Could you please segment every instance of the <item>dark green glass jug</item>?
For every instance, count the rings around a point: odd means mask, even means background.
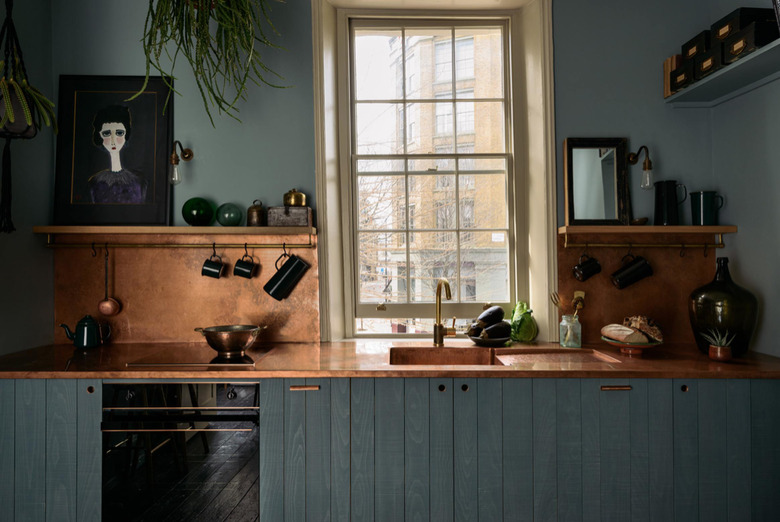
[[[710,283],[694,290],[689,298],[689,316],[691,325],[698,348],[707,355],[710,343],[701,334],[711,335],[716,332],[734,337],[731,346],[733,356],[737,357],[747,352],[756,324],[758,305],[756,297],[749,291],[733,282],[729,273],[727,257],[719,257],[717,261],[717,268],[714,280]]]

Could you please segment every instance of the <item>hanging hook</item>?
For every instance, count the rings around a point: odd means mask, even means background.
[[[216,257],[217,255],[216,251],[215,242],[211,244],[213,245],[212,246],[213,256]]]
[[[92,257],[96,257],[97,253],[95,248],[95,244],[93,241],[91,245],[92,252],[92,254],[91,252]]]
[[[680,249],[679,255],[681,258],[685,257],[685,244],[682,244],[681,247],[681,251]]]
[[[285,257],[289,256],[289,255],[286,250],[286,243],[283,242],[283,254]]]
[[[106,242],[104,247],[105,253],[105,258],[108,258],[109,256],[108,244]]]
[[[708,251],[707,253],[708,245],[705,241],[704,246],[704,256],[705,258],[708,257]]]
[[[244,244],[245,256],[249,256],[248,251],[248,244],[246,243]]]

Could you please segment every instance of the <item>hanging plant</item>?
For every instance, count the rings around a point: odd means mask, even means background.
[[[11,165],[10,144],[12,139],[30,139],[36,136],[38,129],[44,126],[52,126],[56,134],[57,129],[53,103],[29,82],[21,48],[12,17],[13,0],[5,0],[6,17],[0,30],[0,43],[3,47],[3,59],[0,63],[2,74],[0,78],[0,137],[6,138],[2,160],[2,180],[0,184],[0,232],[11,232],[15,230],[11,214]]]
[[[281,87],[267,79],[271,77],[282,78],[263,63],[260,51],[262,47],[279,48],[266,37],[266,29],[278,34],[269,17],[270,10],[268,0],[150,0],[144,28],[143,47],[146,58],[146,75],[147,81],[152,68],[160,72],[173,92],[173,72],[178,60],[183,57],[189,64],[193,72],[196,84],[210,120],[213,126],[212,108],[238,120],[236,102],[246,98],[247,87],[250,83]],[[133,98],[145,90],[146,84]]]

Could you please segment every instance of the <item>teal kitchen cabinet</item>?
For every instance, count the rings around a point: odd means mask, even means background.
[[[273,379],[260,381],[260,519],[297,521],[326,520],[479,520],[522,519],[522,513],[532,513],[531,380],[495,379],[359,378],[351,379]]]
[[[99,521],[101,516],[101,438],[100,425],[102,402],[101,380],[65,379],[2,379],[0,383],[0,447],[0,520],[35,521],[55,520],[76,521]]]
[[[260,519],[281,520],[465,520],[608,521],[774,520],[780,512],[776,491],[780,490],[780,450],[776,440],[780,432],[780,381],[653,379],[357,378],[353,379],[261,380],[260,471]]]

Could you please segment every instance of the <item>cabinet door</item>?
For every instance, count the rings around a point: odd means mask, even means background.
[[[101,388],[99,380],[43,379],[21,379],[17,380],[0,380],[0,416],[9,421],[0,423],[0,520],[40,520],[99,521],[101,517]]]
[[[348,379],[268,379],[260,382],[259,468],[259,519],[266,520],[306,521],[348,519],[349,491],[349,406]]]

